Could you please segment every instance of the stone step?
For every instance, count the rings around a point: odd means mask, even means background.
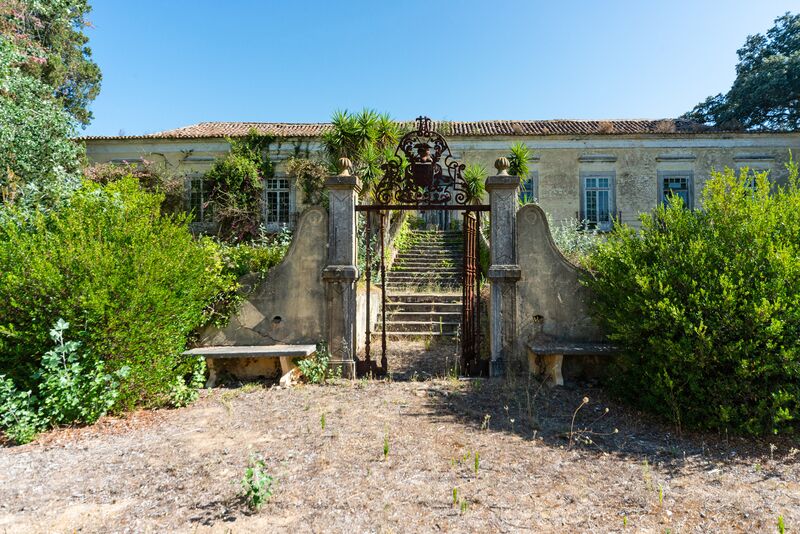
[[[435,283],[393,282],[387,282],[386,287],[387,291],[394,292],[406,292],[415,291],[432,293],[447,292],[455,293],[461,290],[461,283],[443,283],[439,284]]]
[[[434,312],[430,311],[413,312],[401,311],[389,311],[387,308],[387,324],[393,322],[424,322],[436,324],[443,323],[457,322],[461,321],[462,314],[461,311]]]
[[[462,306],[461,302],[421,302],[389,301],[386,305],[387,314],[402,313],[428,313],[432,312],[443,313],[454,313],[460,316],[462,312]]]
[[[400,253],[413,252],[426,252],[431,251],[451,253],[463,253],[463,247],[428,246],[410,246],[401,249]]]
[[[426,265],[415,266],[399,265],[393,266],[389,273],[423,275],[430,273],[435,273],[439,275],[461,275],[463,272],[463,268],[455,267],[442,267],[435,264],[433,265]]]
[[[462,292],[442,293],[407,292],[398,292],[387,296],[387,304],[425,304],[429,305],[434,304],[438,305],[445,304],[456,304],[461,305],[462,301]]]
[[[427,332],[423,333],[417,332],[406,332],[386,331],[387,340],[422,340],[430,338],[447,338],[456,336],[458,332]],[[372,332],[371,336],[373,345],[381,339],[381,331]],[[377,350],[381,350],[379,346]],[[374,347],[372,350],[376,350]]]
[[[461,321],[451,322],[406,321],[391,321],[387,319],[386,328],[387,332],[410,332],[426,334],[431,333],[455,333],[460,329]],[[375,331],[381,331],[383,324],[379,321],[375,327]]]
[[[454,263],[463,261],[464,256],[461,254],[455,254],[439,252],[424,253],[416,252],[401,252],[396,256],[395,261],[405,261],[409,260],[424,261],[436,261],[449,260]]]
[[[447,280],[456,282],[461,280],[461,272],[442,272],[432,269],[424,272],[402,271],[391,271],[386,274],[387,281],[413,281],[417,282]]]
[[[412,287],[416,288],[421,287],[432,287],[432,293],[437,292],[435,288],[454,288],[461,289],[462,285],[462,279],[440,278],[436,278],[416,279],[412,278],[404,279],[393,278],[386,281],[387,288],[398,286]]]

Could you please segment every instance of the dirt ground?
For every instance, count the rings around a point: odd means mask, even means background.
[[[199,401],[185,409],[136,412],[125,418],[105,418],[93,427],[58,429],[25,446],[0,448],[0,532],[471,532],[777,532],[778,516],[782,516],[788,533],[800,530],[800,445],[796,441],[731,438],[717,435],[676,435],[676,430],[608,401],[601,390],[587,384],[547,390],[534,382],[515,383],[422,376],[400,369],[403,358],[397,356],[392,380],[360,380],[282,389],[270,383],[204,391]],[[239,482],[251,455],[263,458],[276,483],[273,497],[258,514],[249,511],[240,496]],[[440,348],[427,356],[439,359],[448,351]],[[463,506],[453,504],[454,487]],[[425,369],[447,369],[440,362]]]

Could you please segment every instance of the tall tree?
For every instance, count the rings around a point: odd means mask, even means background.
[[[709,97],[682,117],[722,128],[756,130],[795,130],[800,128],[800,14],[787,13],[775,20],[775,25],[764,34],[750,35],[742,48],[737,51],[739,62],[736,67],[736,79],[728,93]]]
[[[79,175],[79,161],[84,149],[72,140],[75,133],[74,119],[64,111],[59,101],[53,98],[51,88],[36,78],[24,72],[21,67],[26,61],[26,56],[18,51],[11,41],[0,36],[0,203],[18,201],[31,205],[52,205],[80,184]]]
[[[20,65],[21,69],[51,88],[53,94],[62,104],[64,108],[79,124],[86,126],[93,116],[87,108],[100,91],[101,73],[99,67],[92,59],[92,53],[83,29],[90,25],[86,18],[91,8],[86,0],[1,0],[0,5],[0,38],[10,40],[24,57]]]

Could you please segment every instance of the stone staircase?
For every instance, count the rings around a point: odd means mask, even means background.
[[[413,338],[433,336],[454,337],[460,330],[462,315],[463,237],[460,231],[418,231],[411,231],[405,247],[399,250],[391,268],[386,275],[387,302],[386,307],[386,333],[393,338]],[[375,330],[380,333],[382,326],[380,318]]]

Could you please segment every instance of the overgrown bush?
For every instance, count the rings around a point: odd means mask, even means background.
[[[231,244],[221,240],[216,242],[221,260],[222,270],[222,276],[236,280],[248,274],[254,274],[260,279],[264,279],[271,268],[282,261],[292,241],[292,232],[285,227],[279,234],[267,234],[262,232],[258,238],[249,242]],[[207,310],[209,321],[218,326],[223,326],[246,296],[237,283],[232,283],[227,288],[216,295]]]
[[[586,281],[594,294],[592,309],[597,320],[607,329],[610,339],[624,348],[624,357],[610,379],[616,392],[635,404],[669,418],[679,425],[754,433],[797,431],[800,414],[800,187],[796,165],[790,164],[789,184],[785,187],[771,186],[765,173],[756,175],[754,191],[746,169],[738,176],[732,171],[714,172],[703,193],[703,210],[686,210],[677,198],[643,219],[640,234],[626,226],[618,226],[590,258],[589,265],[595,274]]]
[[[215,219],[220,225],[220,236],[229,241],[238,241],[249,240],[258,236],[262,221],[261,202],[264,180],[274,177],[274,167],[269,157],[269,146],[275,137],[261,134],[252,129],[245,137],[238,139],[228,139],[231,149],[230,153],[216,161],[206,175],[211,185],[209,201]]]
[[[189,334],[207,319],[207,306],[216,295],[235,287],[235,276],[224,273],[219,247],[210,239],[195,240],[188,229],[187,215],[161,215],[163,195],[144,192],[134,178],[126,178],[104,186],[87,182],[71,197],[68,207],[21,217],[13,206],[0,212],[0,374],[8,375],[20,389],[36,390],[39,384],[31,379],[49,345],[48,327],[60,316],[73,325],[76,339],[96,358],[103,360],[111,373],[128,366],[131,372],[122,381],[116,408],[126,408],[135,404],[156,405],[169,402],[169,392],[177,377],[190,376],[198,363],[181,357]]]
[[[18,391],[12,380],[0,374],[0,427],[14,442],[23,443],[32,440],[39,431],[62,424],[81,423],[93,423],[108,411],[114,404],[119,392],[119,381],[127,376],[129,369],[126,365],[113,373],[106,373],[104,362],[79,351],[81,344],[75,341],[65,341],[64,333],[70,326],[60,318],[49,333],[56,346],[41,358],[41,367],[31,376],[38,386],[35,394],[29,390],[24,392]]]
[[[328,203],[328,196],[325,187],[325,179],[330,173],[323,163],[305,158],[292,157],[286,162],[286,167],[288,175],[295,179],[303,194],[303,203],[310,206],[321,205],[327,207]]]
[[[587,257],[593,253],[604,239],[604,233],[594,229],[584,228],[577,219],[565,219],[555,223],[549,214],[547,216],[552,238],[554,242],[561,252],[571,263],[581,266],[585,264]]]
[[[153,193],[162,193],[164,197],[162,208],[163,213],[177,213],[185,210],[185,183],[186,177],[169,171],[165,166],[159,165],[151,161],[145,160],[141,164],[129,163],[125,164],[103,163],[97,163],[84,168],[84,176],[91,181],[103,185],[107,185],[132,176],[137,179],[144,190]]]
[[[297,365],[305,379],[312,384],[324,384],[328,379],[333,377],[331,369],[329,369],[330,355],[326,343],[317,343],[316,351],[311,357],[302,359],[297,362]]]

